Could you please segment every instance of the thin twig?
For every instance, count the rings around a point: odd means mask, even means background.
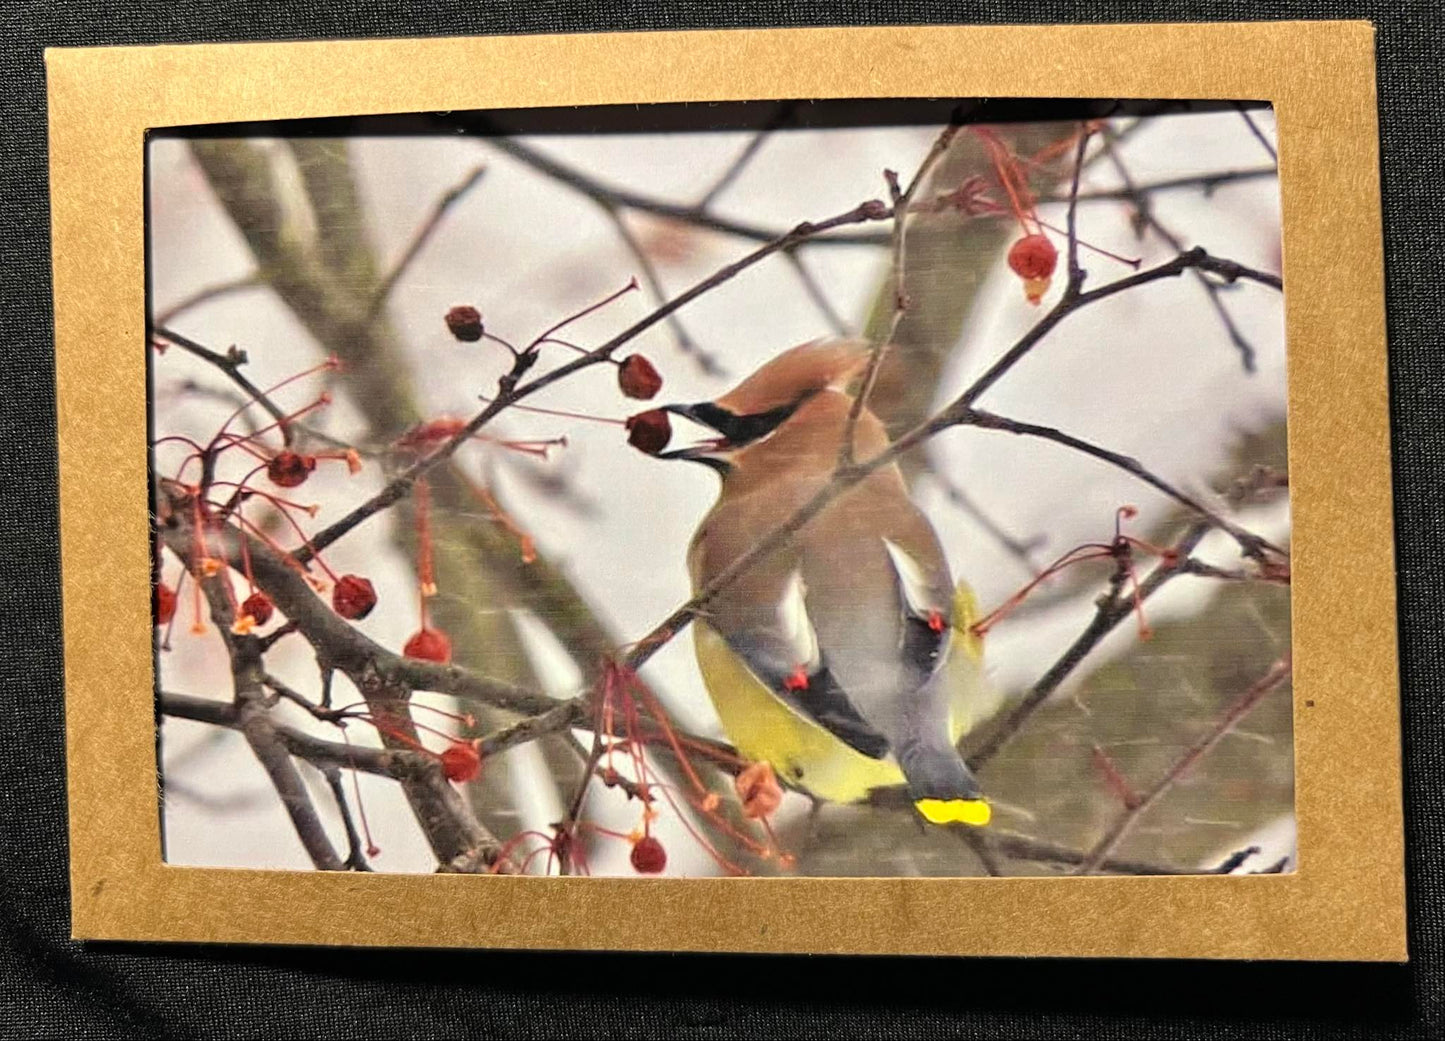
[[[1252,134],[1270,156],[1274,162],[1278,164],[1278,152],[1276,147],[1267,137],[1252,117],[1248,109],[1241,103],[1236,103],[1237,110]]]
[[[1191,510],[1234,538],[1246,555],[1263,561],[1265,550],[1287,559],[1288,553],[1265,538],[1245,529],[1162,478],[1133,458],[1081,439],[1052,427],[1020,421],[977,409],[970,409],[959,418],[960,424],[1049,440],[1108,463],[1128,473]]]
[[[614,206],[599,204],[613,225],[618,235],[635,260],[656,306],[662,306],[668,298],[655,265],[642,244],[629,227],[623,214]],[[702,348],[696,341],[676,314],[670,314],[667,321],[681,352],[693,358],[703,372],[709,375],[719,375],[722,370],[716,355]]]
[[[294,435],[286,413],[248,379],[239,369],[248,361],[246,353],[235,348],[224,354],[213,350],[158,323],[152,329],[152,333],[216,367],[239,387],[250,401],[257,403],[273,417],[285,444],[290,445]]]
[[[1046,542],[1047,536],[1041,534],[1025,539],[1020,539],[1009,532],[974,500],[969,494],[942,473],[934,471],[930,475],[952,504],[971,518],[1010,556],[1031,574],[1039,570],[1040,565],[1034,558],[1034,551]]]
[[[696,211],[707,212],[719,196],[730,187],[741,174],[771,134],[773,128],[767,127],[755,133],[745,146],[712,185],[701,197],[695,205]]]
[[[345,794],[340,768],[331,766],[322,770],[342,820],[348,843],[348,855],[344,864],[350,869],[361,872],[368,872],[372,870],[365,856],[365,846],[352,817]]]
[[[165,326],[170,324],[180,315],[201,305],[236,293],[258,288],[264,288],[267,284],[260,274],[254,272],[248,275],[206,286],[177,302],[170,307],[153,316],[152,326]]]
[[[851,403],[839,449],[838,468],[846,468],[854,462],[854,444],[857,424],[871,396],[883,358],[909,307],[906,283],[906,254],[909,211],[916,194],[934,166],[947,152],[960,128],[956,125],[948,125],[939,133],[905,189],[900,191],[897,175],[892,170],[883,172],[889,188],[893,210],[892,265],[890,290],[892,301],[890,317],[885,327],[873,338],[868,359],[859,388]]]
[[[1187,175],[1147,182],[1138,185],[1136,190],[1146,195],[1156,193],[1197,188],[1209,195],[1220,186],[1274,178],[1278,176],[1278,169],[1274,166],[1222,171],[1206,174]],[[1080,202],[1117,201],[1130,201],[1132,193],[1122,188],[1081,190],[1078,197]],[[1040,202],[1058,203],[1066,200],[1067,196],[1060,194],[1039,198]]]
[[[795,273],[810,300],[836,335],[844,337],[852,335],[852,328],[845,318],[839,313],[828,297],[826,292],[806,264],[799,250],[790,250],[783,254]]]
[[[991,826],[984,834],[974,831],[994,852],[1022,860],[1073,866],[1083,863],[1088,856],[1087,852]],[[1157,876],[1190,875],[1202,872],[1159,863],[1129,859],[1107,858],[1100,864],[1101,869],[1120,875]]]
[[[515,723],[484,736],[477,742],[477,751],[483,757],[493,755],[512,747],[587,723],[588,698],[579,697],[560,702],[554,707],[537,715],[529,716]]]
[[[1234,702],[1207,733],[1188,749],[1138,801],[1118,816],[1090,852],[1088,858],[1075,870],[1078,875],[1092,874],[1117,847],[1144,813],[1154,806],[1175,783],[1206,755],[1246,716],[1270,693],[1287,682],[1292,674],[1291,661],[1287,657],[1273,664],[1265,675]]]
[[[374,748],[318,738],[285,724],[273,724],[276,737],[291,755],[304,760],[320,769],[332,766],[393,778],[399,773],[425,768],[425,757],[413,751]],[[159,694],[158,709],[163,716],[194,721],[234,730],[240,729],[240,718],[235,706],[230,703],[193,695],[164,691]]]
[[[428,242],[451,208],[459,201],[479,182],[486,172],[485,165],[478,165],[469,172],[464,179],[441,195],[427,217],[414,233],[407,246],[392,267],[378,282],[367,309],[367,319],[373,319],[381,312],[393,288]]]
[[[696,205],[671,203],[622,187],[609,185],[583,172],[533,149],[514,138],[499,136],[485,138],[487,145],[518,159],[539,172],[597,201],[687,223],[697,227],[760,243],[770,243],[785,234],[781,229],[771,228],[719,216],[700,209]],[[886,235],[862,233],[819,235],[817,244],[833,246],[883,245],[890,241]]]
[[[231,632],[234,615],[223,584],[225,578],[205,577],[197,573],[192,578],[201,586],[214,625],[219,629],[228,653],[233,685],[233,704],[237,729],[243,735],[269,779],[290,819],[297,836],[313,865],[319,870],[332,871],[343,870],[345,866],[331,844],[308,791],[270,717],[263,682],[264,671],[257,637]]]
[[[1111,581],[1109,591],[1096,606],[1095,614],[1088,625],[1026,694],[971,752],[966,758],[972,770],[980,770],[1024,725],[1103,639],[1135,610],[1135,598],[1124,591],[1123,582]],[[1190,555],[1209,530],[1208,523],[1199,522],[1192,526],[1173,546],[1174,556],[1161,561],[1139,584],[1138,603],[1143,604],[1168,582],[1186,571]]]
[[[1085,155],[1092,131],[1086,125],[1080,132],[1070,186],[1066,219],[1068,279],[1065,295],[1077,295],[1081,289],[1085,276],[1078,259],[1077,212],[1079,190]]]
[[[1185,244],[1157,216],[1147,194],[1137,187],[1112,138],[1105,136],[1105,152],[1129,196],[1139,222],[1145,227],[1151,229],[1177,252],[1183,252]],[[1255,350],[1238,326],[1223,299],[1223,291],[1218,283],[1199,270],[1192,271],[1195,281],[1206,291],[1210,303],[1234,346],[1241,356],[1241,363],[1247,373],[1255,372]]]

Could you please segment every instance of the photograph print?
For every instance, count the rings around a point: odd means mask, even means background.
[[[1290,519],[1280,201],[1273,111],[1255,103],[943,99],[534,109],[154,130],[146,148],[151,470],[159,812],[168,864],[262,869],[636,877],[1199,875],[1295,870],[1290,603]]]

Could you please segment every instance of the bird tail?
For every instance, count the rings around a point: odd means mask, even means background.
[[[907,781],[909,793],[918,812],[929,822],[935,824],[962,823],[977,826],[987,825],[991,818],[991,809],[983,797],[977,782],[954,748],[944,745],[935,747],[914,743],[903,748],[898,755],[899,766]]]

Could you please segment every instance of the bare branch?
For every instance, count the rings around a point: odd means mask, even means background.
[[[223,354],[206,347],[161,325],[157,325],[152,330],[153,334],[216,367],[241,389],[248,399],[257,403],[276,420],[278,431],[287,445],[291,444],[294,435],[286,413],[248,379],[240,370],[248,360],[245,352],[234,347],[228,352]]]
[[[1040,438],[1060,444],[1113,465],[1155,488],[1227,533],[1236,540],[1244,554],[1260,560],[1266,550],[1285,558],[1288,553],[1268,540],[1243,528],[1160,477],[1133,458],[1099,446],[1054,428],[1012,419],[977,409],[969,409],[957,420],[961,424]]]
[[[1274,178],[1278,177],[1278,169],[1274,165],[1244,169],[1220,171],[1206,174],[1187,175],[1147,182],[1138,185],[1136,191],[1145,195],[1187,189],[1202,189],[1207,196],[1220,186]],[[1116,201],[1130,201],[1135,192],[1122,188],[1081,190],[1078,196],[1079,202]],[[1067,201],[1067,195],[1045,196],[1038,201],[1055,203]]]
[[[500,136],[485,138],[488,145],[523,162],[540,172],[603,204],[620,207],[680,221],[701,228],[760,243],[771,242],[785,235],[784,231],[718,216],[692,205],[670,203],[624,188],[606,184],[583,172],[533,149],[514,138]],[[863,233],[820,234],[814,241],[818,244],[831,246],[884,245],[890,240],[886,235]]]
[[[1276,146],[1269,140],[1255,121],[1243,103],[1236,103],[1238,112],[1252,134],[1270,156],[1274,162],[1278,164],[1278,154]]]
[[[290,754],[305,760],[320,769],[342,767],[380,776],[393,777],[406,770],[421,768],[425,758],[415,751],[379,749],[320,739],[289,726],[276,724],[274,728],[276,736]],[[195,721],[230,729],[240,729],[239,715],[234,705],[208,698],[163,691],[159,696],[159,711],[164,716]]]
[[[344,790],[340,769],[334,766],[322,770],[342,820],[348,843],[349,851],[344,865],[353,870],[367,872],[372,870],[366,859],[366,848],[352,818]]]
[[[666,293],[655,265],[619,210],[615,207],[602,204],[601,207],[613,225],[618,235],[637,263],[656,307],[663,305],[667,301]],[[670,314],[667,321],[681,352],[694,358],[704,373],[716,375],[722,371],[716,355],[703,349],[693,338],[676,314]]]
[[[332,846],[307,790],[286,748],[279,739],[269,714],[266,696],[262,683],[263,669],[258,640],[254,636],[232,634],[230,627],[234,619],[229,600],[219,580],[193,573],[193,579],[202,587],[214,624],[219,628],[229,656],[234,690],[235,727],[242,733],[275,789],[309,858],[318,870],[343,870],[345,866]]]
[[[1116,141],[1111,137],[1105,136],[1105,152],[1121,181],[1134,208],[1138,224],[1155,232],[1177,252],[1184,252],[1184,244],[1156,215],[1148,195],[1137,187],[1116,146]],[[1192,273],[1196,281],[1206,292],[1211,305],[1222,323],[1232,343],[1240,354],[1242,364],[1246,372],[1255,372],[1255,350],[1239,328],[1223,299],[1221,285],[1200,271],[1195,269]]]
[[[954,506],[974,520],[1008,555],[1016,560],[1027,571],[1032,573],[1038,570],[1039,564],[1034,558],[1035,551],[1045,543],[1047,536],[1041,533],[1022,540],[1011,533],[982,507],[962,488],[942,473],[935,471],[929,475]]]
[[[264,288],[267,284],[260,274],[254,272],[245,276],[206,286],[177,302],[170,307],[153,316],[151,322],[153,326],[167,326],[182,314],[204,304],[236,293],[259,288]]]
[[[425,246],[452,207],[459,201],[479,182],[486,172],[485,166],[479,165],[471,170],[463,180],[445,192],[437,201],[429,215],[418,228],[394,265],[378,282],[367,309],[367,318],[374,318],[383,308],[393,288]]]
[[[1089,624],[1027,693],[972,751],[966,759],[972,769],[979,770],[1013,737],[1103,639],[1131,614],[1135,605],[1133,597],[1125,594],[1121,575],[1111,582],[1109,592],[1101,599]],[[1173,545],[1174,557],[1160,562],[1139,585],[1138,603],[1144,603],[1169,581],[1187,571],[1191,553],[1209,530],[1209,524],[1201,522],[1192,527]]]
[[[837,336],[848,336],[852,334],[851,326],[833,305],[826,292],[806,264],[798,250],[790,250],[783,254],[795,273],[810,300]]]
[[[1092,874],[1118,846],[1143,814],[1153,807],[1181,777],[1206,755],[1246,716],[1269,694],[1289,681],[1292,674],[1291,662],[1287,656],[1270,667],[1266,674],[1234,702],[1207,733],[1180,757],[1151,789],[1130,806],[1111,824],[1075,873],[1083,875]]]
[[[883,330],[873,339],[868,360],[859,388],[852,401],[839,448],[838,467],[847,467],[854,462],[854,443],[857,423],[871,396],[884,355],[908,309],[908,298],[906,284],[906,253],[909,212],[916,194],[937,162],[945,155],[959,131],[958,125],[949,125],[940,132],[904,190],[899,190],[897,175],[890,171],[883,172],[889,187],[894,217],[892,238],[891,315]]]
[[[713,184],[702,196],[695,205],[698,212],[707,212],[714,201],[734,183],[772,133],[772,128],[768,127],[758,131],[747,143],[740,153],[728,166]]]

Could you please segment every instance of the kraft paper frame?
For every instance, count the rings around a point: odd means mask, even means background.
[[[1373,29],[1362,22],[1191,25],[780,30],[50,50],[48,54],[73,924],[77,938],[200,942],[1007,955],[1397,960],[1406,958],[1393,550]],[[307,117],[618,103],[931,96],[1246,99],[1273,103],[1279,132],[1288,344],[1298,871],[1281,876],[903,879],[645,879],[299,873],[169,866],[163,863],[157,801],[148,511],[143,164],[147,128]]]

